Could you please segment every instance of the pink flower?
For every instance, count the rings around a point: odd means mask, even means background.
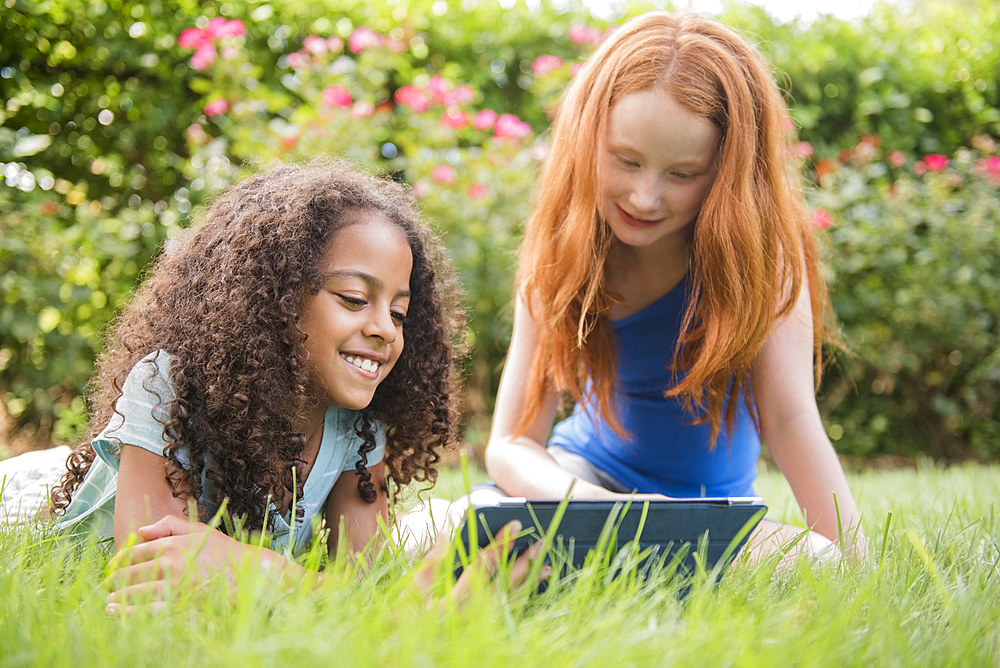
[[[583,67],[585,63],[579,62],[575,62],[570,65],[570,73],[571,77],[575,78]]]
[[[498,115],[493,109],[483,109],[474,116],[471,122],[472,126],[473,127],[478,130],[487,130],[493,127],[497,120]]]
[[[209,43],[205,43],[197,48],[191,59],[190,64],[193,69],[200,70],[206,70],[214,62],[217,57],[217,53],[215,47]]]
[[[906,156],[901,150],[895,150],[890,152],[888,156],[888,160],[892,166],[900,167],[904,165],[906,161]]]
[[[223,46],[220,51],[222,57],[227,60],[232,60],[236,58],[239,53],[237,49],[231,46]]]
[[[209,21],[204,31],[208,38],[212,40],[219,40],[229,36],[240,36],[246,34],[246,27],[242,20],[236,19],[232,20],[228,20],[222,17],[215,17]]]
[[[228,102],[224,98],[216,98],[205,105],[204,113],[208,116],[215,116],[227,112],[229,108]]]
[[[1000,184],[1000,156],[992,155],[977,162],[977,169],[991,180],[999,184]]]
[[[928,170],[932,172],[941,172],[948,166],[949,162],[948,158],[946,156],[939,154],[931,154],[924,157],[924,162]]]
[[[602,41],[603,37],[602,31],[599,28],[582,25],[573,25],[567,30],[567,35],[571,42],[578,44],[596,44]]]
[[[439,75],[431,77],[425,89],[430,92],[433,101],[442,104],[445,102],[445,94],[450,90],[451,86],[444,78]]]
[[[328,50],[327,40],[316,35],[308,35],[303,42],[303,48],[310,53],[319,56],[326,54]]]
[[[340,52],[343,48],[344,44],[342,39],[335,35],[326,38],[328,52],[332,53],[336,53]]]
[[[382,36],[369,28],[362,26],[353,31],[348,40],[348,48],[353,54],[358,54],[369,48],[375,48],[381,46],[382,42]]]
[[[364,101],[357,101],[352,108],[350,117],[355,120],[371,117],[375,112],[375,108],[371,103]]]
[[[407,47],[407,43],[402,40],[395,39],[391,38],[385,38],[383,43],[385,47],[392,51],[396,53],[401,53],[405,51]]]
[[[211,39],[206,32],[199,28],[188,28],[183,31],[178,38],[178,45],[186,49],[197,49],[206,44],[210,43]]]
[[[427,183],[419,182],[413,186],[411,190],[412,197],[419,199],[425,196],[429,193],[430,189]]]
[[[469,116],[466,112],[453,105],[440,117],[439,122],[441,126],[457,130],[464,128],[469,124]]]
[[[823,209],[818,209],[813,212],[812,221],[816,227],[823,229],[827,229],[831,227],[833,222],[833,217],[829,212]]]
[[[557,56],[547,54],[543,54],[535,59],[532,65],[532,69],[535,74],[539,76],[543,76],[557,69],[562,66],[563,60]]]
[[[430,105],[427,95],[424,91],[412,85],[406,85],[396,91],[394,98],[398,104],[409,107],[416,113],[421,113],[427,110]]]
[[[239,19],[234,19],[226,22],[225,26],[222,29],[219,34],[220,38],[228,36],[238,37],[246,34],[246,28],[244,22]]]
[[[443,102],[446,106],[470,104],[474,98],[474,93],[471,85],[462,85],[452,91],[443,93]]]
[[[299,51],[298,51],[287,54],[286,59],[287,65],[297,72],[305,69],[308,65],[308,61],[306,55]]]
[[[468,196],[472,199],[481,199],[488,194],[488,187],[484,184],[477,182],[470,186],[468,190]]]
[[[531,133],[531,128],[529,124],[520,120],[517,116],[505,113],[500,116],[497,120],[494,129],[494,136],[499,139],[508,138],[513,138],[518,139],[526,137]]]
[[[456,178],[456,170],[451,166],[446,164],[442,164],[437,166],[432,170],[431,175],[432,180],[441,185],[448,185],[454,182]]]
[[[323,102],[327,105],[333,107],[350,107],[352,103],[352,97],[349,90],[340,86],[331,86],[324,89],[321,94]]]
[[[189,126],[186,131],[186,134],[189,139],[199,144],[204,143],[208,136],[204,129],[198,124],[196,123]]]
[[[923,176],[927,171],[927,166],[925,162],[921,160],[919,160],[914,163],[913,167],[913,171],[919,176]]]
[[[796,152],[799,156],[806,157],[811,157],[814,153],[814,149],[812,145],[807,141],[799,141],[796,147]]]

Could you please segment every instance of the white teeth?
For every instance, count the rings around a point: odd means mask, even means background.
[[[376,372],[379,367],[379,363],[366,358],[342,354],[341,356],[347,361],[353,365],[367,372]]]

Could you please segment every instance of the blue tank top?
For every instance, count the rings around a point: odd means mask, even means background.
[[[742,398],[729,436],[724,423],[714,449],[710,449],[710,424],[692,425],[693,419],[679,398],[665,398],[662,393],[672,382],[671,363],[685,306],[688,281],[686,276],[675,288],[646,308],[613,323],[618,349],[618,387],[616,393],[619,417],[632,440],[621,438],[600,419],[595,401],[586,400],[576,405],[573,415],[556,425],[549,443],[579,455],[640,493],[660,493],[671,497],[752,496],[761,441]]]

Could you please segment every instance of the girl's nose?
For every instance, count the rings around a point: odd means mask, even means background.
[[[381,338],[385,343],[390,344],[394,342],[397,334],[396,322],[392,316],[392,312],[387,309],[372,308],[369,312],[369,316],[365,324],[363,332],[366,336]]]
[[[663,185],[659,179],[652,175],[649,175],[638,178],[630,194],[630,202],[635,209],[635,214],[651,213],[661,211],[664,197]]]

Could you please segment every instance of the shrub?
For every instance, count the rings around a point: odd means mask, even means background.
[[[890,152],[888,162],[873,137],[859,144],[844,164],[823,175],[809,197],[819,209],[817,221],[829,223],[829,247],[833,305],[854,357],[842,360],[842,373],[830,372],[822,392],[822,407],[828,415],[829,432],[840,450],[858,455],[923,453],[945,459],[973,457],[996,459],[1000,454],[1000,275],[996,260],[1000,253],[1000,161],[992,139],[981,137],[976,143],[985,151],[961,149],[950,159],[937,153],[915,162],[905,162],[902,154]]]

